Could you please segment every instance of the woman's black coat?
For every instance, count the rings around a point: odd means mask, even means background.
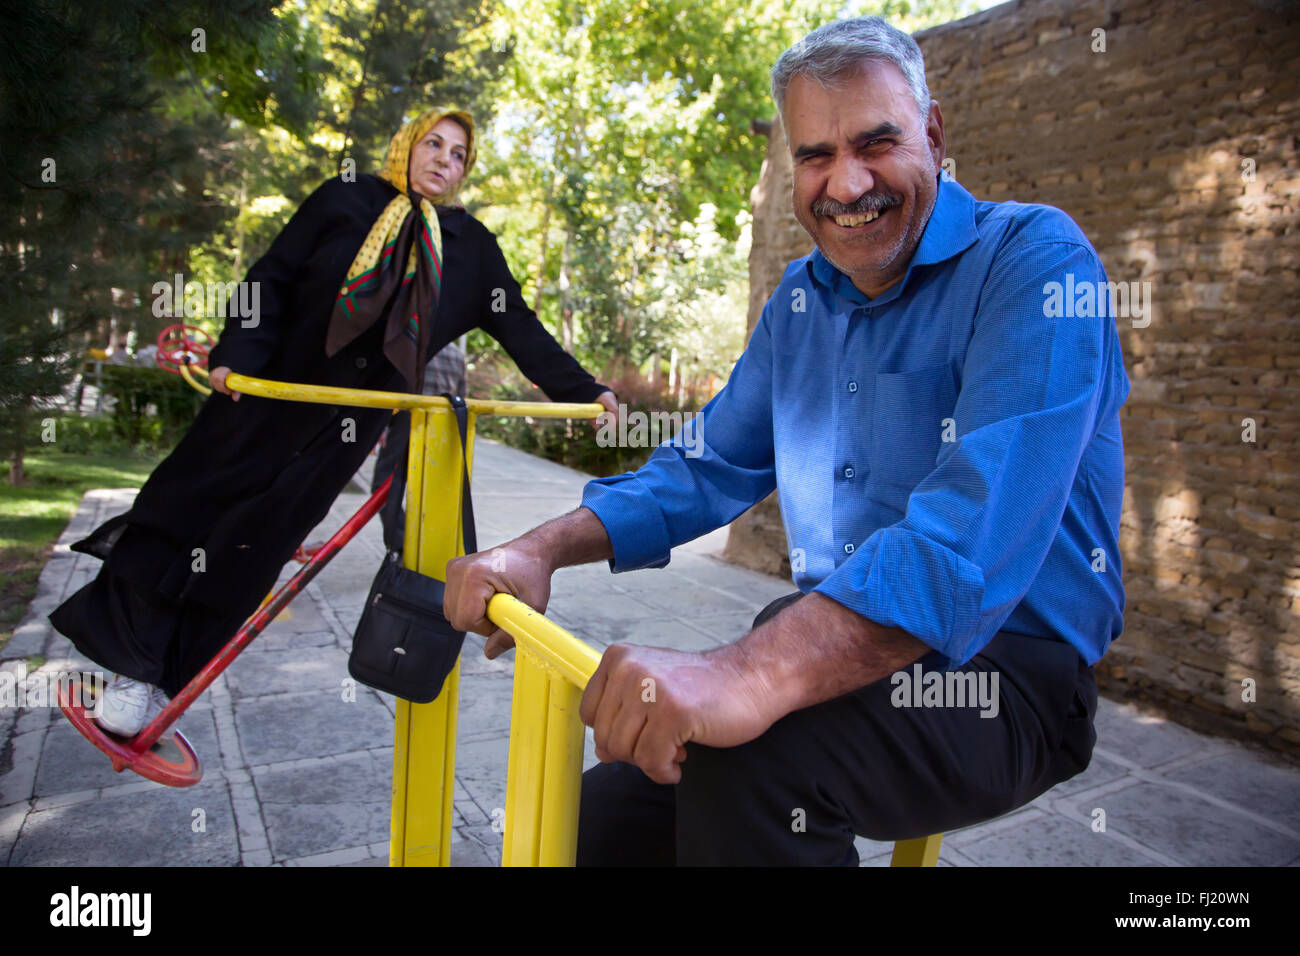
[[[173,453],[156,468],[127,514],[107,523],[73,548],[105,558],[105,569],[169,601],[197,602],[231,619],[251,615],[305,535],[318,524],[376,442],[391,417],[391,411],[279,401],[244,395],[238,401],[214,392]],[[382,352],[383,318],[330,359],[323,348],[333,303],[346,272],[376,218],[397,191],[375,176],[360,176],[354,182],[332,179],[311,194],[245,279],[260,284],[260,313],[255,327],[244,329],[240,318],[230,317],[208,365],[273,380],[394,391],[410,391]],[[558,345],[527,306],[492,232],[462,209],[439,211],[443,242],[443,284],[426,360],[459,335],[479,326],[500,342],[525,374],[555,401],[590,402],[605,390]]]

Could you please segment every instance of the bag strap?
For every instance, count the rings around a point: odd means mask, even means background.
[[[468,469],[467,452],[468,422],[468,409],[464,398],[449,392],[440,393],[448,399],[456,416],[462,451],[462,535],[466,554],[477,553],[476,531]]]
[[[463,398],[448,392],[440,395],[447,398],[456,416],[462,451],[462,537],[467,555],[477,552],[476,532],[467,462],[468,416],[467,404]],[[399,559],[404,537],[403,507],[406,489],[409,452],[409,436],[408,447],[394,469],[388,497],[383,508],[381,519],[386,529],[393,527],[397,540],[389,545],[389,555],[396,555]]]
[[[393,468],[388,496],[380,514],[383,529],[386,554],[385,558],[395,554],[400,555],[404,546],[404,523],[403,506],[406,488],[409,459],[409,426],[407,432],[407,447],[403,449]],[[392,425],[385,441],[393,440]]]

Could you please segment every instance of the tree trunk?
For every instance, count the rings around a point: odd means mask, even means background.
[[[244,256],[244,245],[245,235],[244,222],[242,214],[245,208],[247,196],[246,184],[247,180],[247,172],[246,167],[241,173],[238,204],[238,210],[235,227],[235,256],[233,270],[234,277],[238,282],[243,280],[242,263]]]
[[[27,417],[25,409],[19,408],[15,413],[12,419],[14,427],[14,442],[9,463],[9,483],[13,486],[18,486],[26,483],[24,472],[24,449],[26,438],[26,423]]]
[[[347,157],[351,142],[353,124],[366,90],[369,78],[369,68],[374,47],[374,34],[384,5],[383,0],[377,0],[368,28],[364,44],[365,52],[361,67],[361,76],[353,92],[347,121],[342,132],[342,144],[336,164],[336,168],[341,168],[343,162]]]
[[[573,348],[573,312],[569,301],[568,260],[569,238],[567,231],[561,253],[560,290],[560,301],[562,345],[565,351],[572,354]]]
[[[540,313],[541,303],[547,268],[546,263],[549,245],[549,227],[552,213],[553,177],[548,175],[544,203],[543,219],[540,227],[541,235],[541,246],[534,294],[533,309],[534,313]]]

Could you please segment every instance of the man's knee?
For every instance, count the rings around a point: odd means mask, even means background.
[[[712,748],[689,744],[678,789],[678,859],[685,865],[857,865],[849,813],[829,787],[822,786],[785,746],[791,739],[779,730],[769,730],[762,738],[736,748]]]
[[[634,765],[620,762],[599,764],[583,774],[580,805],[576,861],[577,866],[673,866],[675,862],[675,798],[672,787],[656,784]]]
[[[1092,669],[1080,670],[1071,703],[1064,720],[1060,741],[1046,771],[1023,801],[1028,802],[1055,786],[1083,773],[1089,767],[1097,738],[1094,721],[1097,707],[1098,694]]]

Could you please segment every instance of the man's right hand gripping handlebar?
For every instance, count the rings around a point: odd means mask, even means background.
[[[488,636],[483,653],[491,660],[515,646],[513,638],[487,618],[487,605],[496,593],[508,593],[540,613],[544,613],[549,602],[551,577],[557,568],[613,558],[612,546],[603,525],[591,510],[581,508],[548,522],[505,544],[471,555],[456,558],[448,563],[444,611],[452,627]]]

